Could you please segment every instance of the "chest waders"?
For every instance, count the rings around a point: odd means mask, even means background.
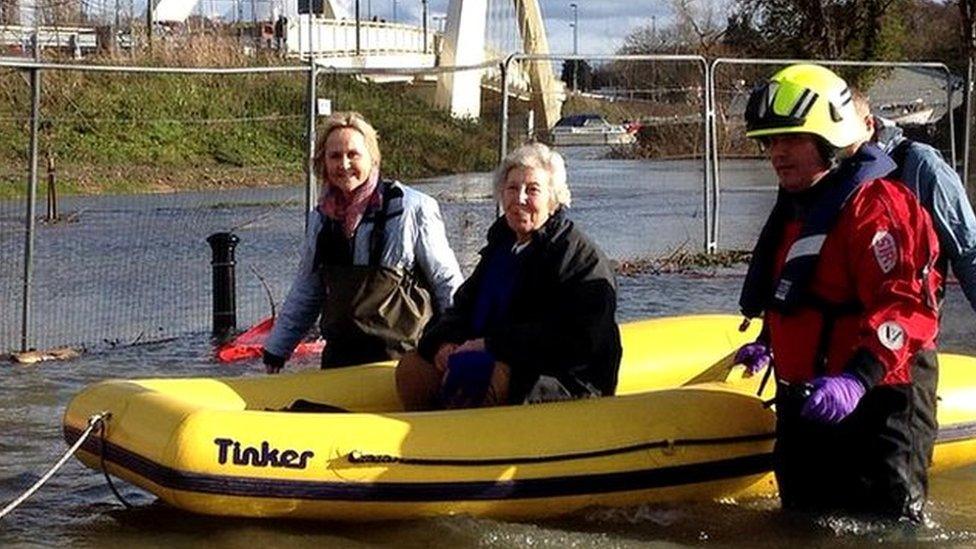
[[[403,210],[389,214],[389,206],[398,192],[389,184],[384,184],[382,208],[373,216],[368,265],[354,265],[349,257],[337,259],[340,254],[321,249],[324,260],[318,269],[326,292],[320,323],[321,332],[327,343],[322,356],[322,368],[332,368],[395,359],[415,348],[424,327],[432,315],[432,305],[430,293],[413,272],[381,265],[380,261],[386,241],[386,226],[389,218],[401,215]],[[325,232],[335,230],[335,221],[326,218]]]
[[[909,361],[911,383],[879,385],[869,389],[851,414],[835,426],[805,419],[801,414],[811,390],[803,384],[778,383],[776,399],[777,436],[774,448],[774,469],[783,508],[813,511],[850,511],[920,521],[927,491],[927,474],[937,433],[936,411],[937,357],[933,350],[919,350]],[[863,303],[834,303],[825,301],[809,289],[820,259],[821,248],[846,202],[861,182],[883,177],[894,168],[893,161],[883,159],[876,148],[865,146],[856,154],[878,166],[848,164],[848,171],[833,172],[832,179],[817,185],[834,184],[820,198],[807,219],[796,242],[819,237],[820,246],[789,255],[777,281],[773,279],[773,265],[788,216],[782,192],[761,236],[748,271],[740,304],[749,317],[774,307],[784,314],[804,307],[819,311],[822,317],[811,379],[827,374],[826,361],[838,318],[863,313]],[[927,307],[937,307],[936,299],[929,295],[927,278],[932,266],[928,265],[920,271]]]

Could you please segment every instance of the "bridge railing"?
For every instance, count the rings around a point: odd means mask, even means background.
[[[36,34],[39,47],[43,49],[55,49],[71,51],[76,49],[81,52],[92,52],[98,47],[96,31],[93,27],[61,26],[44,26],[37,28],[14,25],[0,25],[0,48],[5,50],[20,49],[25,52],[31,51]]]
[[[357,24],[355,20],[321,18],[317,16],[300,15],[296,20],[289,21],[287,31],[287,50],[290,54],[305,58],[310,54],[316,56],[336,56],[373,55],[389,53],[402,53],[434,55],[438,33],[428,29],[425,34],[423,28],[404,24],[374,21],[361,21]]]

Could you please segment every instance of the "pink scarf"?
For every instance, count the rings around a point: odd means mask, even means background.
[[[376,192],[379,178],[379,170],[374,168],[365,182],[347,195],[335,189],[330,185],[326,185],[325,193],[320,200],[319,207],[321,212],[341,225],[343,232],[347,238],[352,238],[367,209],[371,207],[378,207],[382,205],[382,193]]]

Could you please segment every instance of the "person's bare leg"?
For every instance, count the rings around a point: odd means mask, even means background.
[[[437,400],[441,385],[443,375],[435,366],[422,358],[418,352],[414,351],[403,355],[397,365],[395,375],[397,392],[404,410],[409,411],[419,411],[435,409],[439,406]]]
[[[496,361],[491,378],[489,387],[481,406],[485,407],[506,405],[508,401],[509,386],[511,377],[509,366],[505,363]]]

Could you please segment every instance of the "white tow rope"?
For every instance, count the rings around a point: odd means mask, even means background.
[[[84,443],[91,434],[94,431],[104,424],[104,420],[110,415],[108,412],[92,415],[88,420],[88,426],[81,434],[78,439],[52,468],[23,494],[9,504],[0,511],[0,519],[2,519],[32,495],[52,477],[74,454]]]

